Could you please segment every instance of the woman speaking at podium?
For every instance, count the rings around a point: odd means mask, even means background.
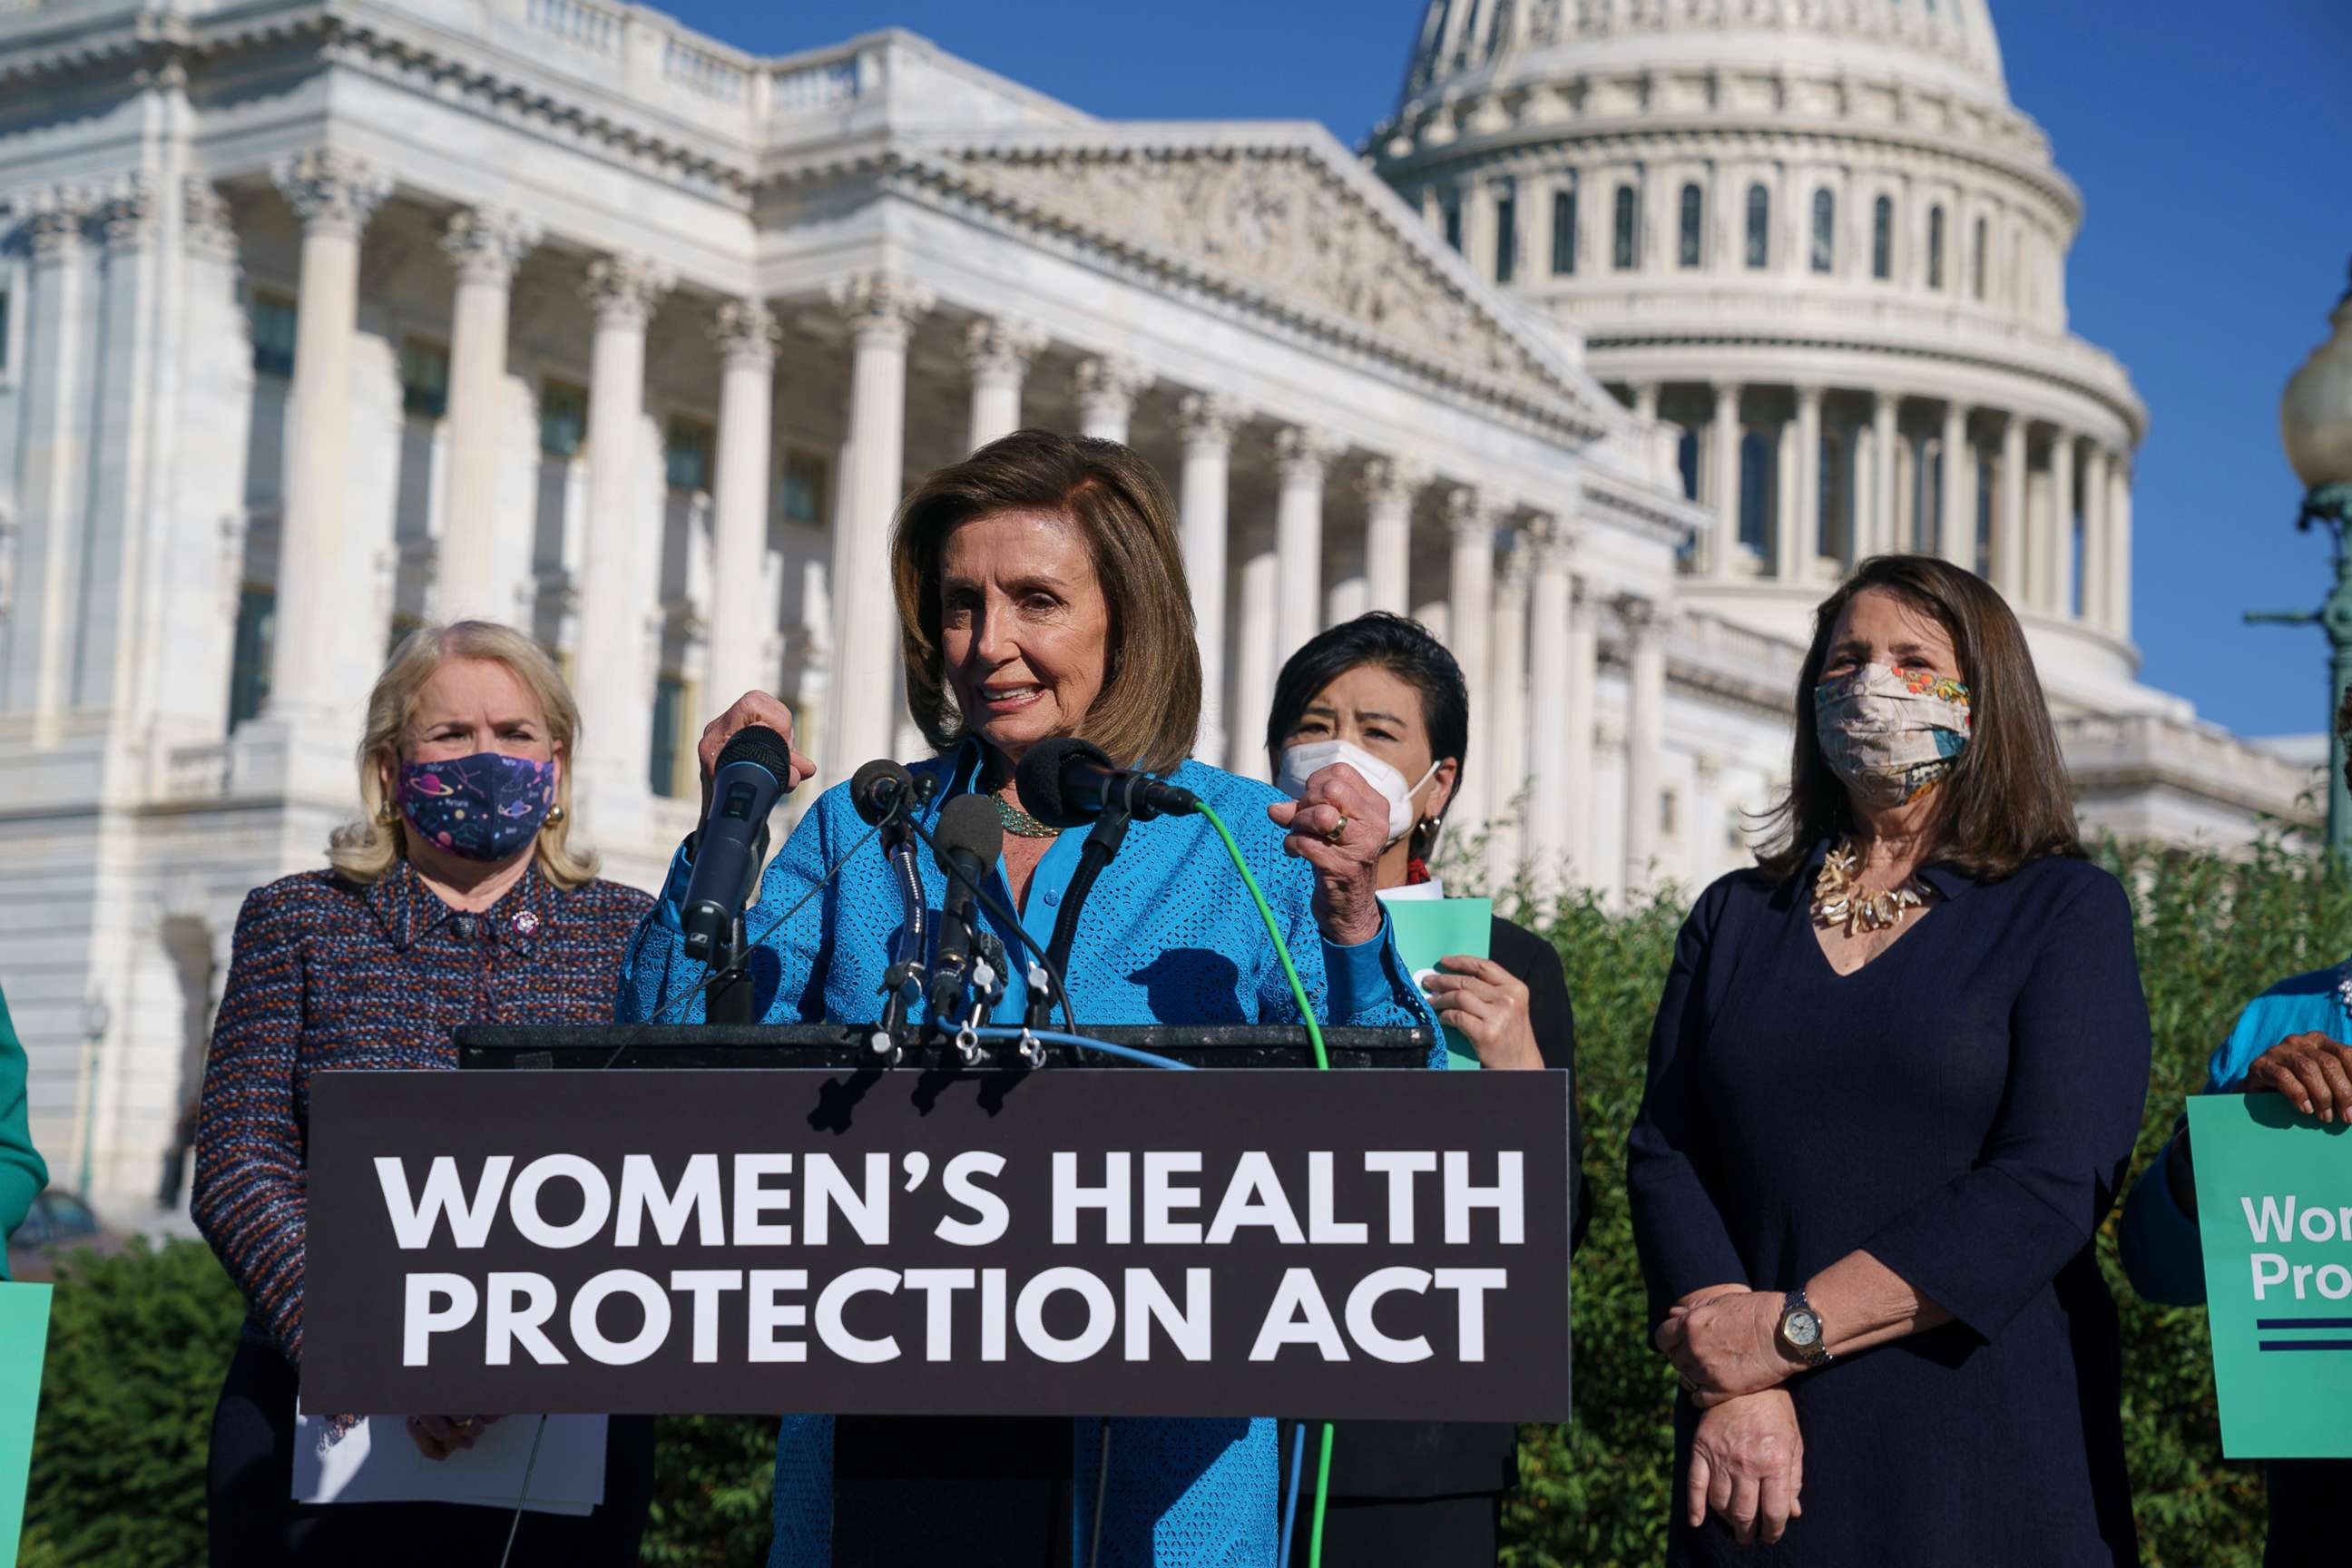
[[[1191,761],[1202,681],[1172,501],[1157,472],[1124,445],[1024,429],[926,479],[901,506],[889,546],[909,710],[938,755],[916,766],[938,786],[926,816],[959,794],[991,797],[1006,832],[989,887],[1043,945],[1068,885],[1086,831],[1056,832],[1022,810],[1013,767],[1041,740],[1073,735],[1194,792],[1223,816],[1265,893],[1312,1005],[1325,1023],[1381,1026],[1429,1026],[1431,1020],[1394,950],[1374,882],[1389,807],[1351,767],[1321,769],[1294,801],[1268,787]],[[1301,1023],[1265,930],[1206,822],[1187,816],[1139,824],[1094,888],[1066,968],[1076,1013],[1090,1025]],[[832,1419],[788,1415],[779,1435],[773,1565],[844,1560],[1047,1563],[1069,1552],[1071,1481],[1090,1515],[1101,1427],[1076,1423],[1072,1473],[1040,1489],[938,1474],[835,1480]],[[824,875],[866,832],[843,785],[816,800],[766,873],[745,928],[757,938],[755,1010],[769,1022],[873,1022],[902,916],[901,898],[881,850],[871,846]],[[1102,1563],[1272,1563],[1276,1544],[1277,1461],[1272,1420],[1131,1420],[1114,1424],[1101,1535]],[[683,952],[679,923],[688,848],[641,932],[623,977],[622,1020],[649,1017],[701,972]],[[792,716],[772,696],[747,694],[708,727],[699,744],[705,779],[730,737],[756,723],[790,737]],[[822,882],[821,891],[766,936],[758,934]],[[1017,984],[995,1016],[1019,1022]],[[883,692],[842,692],[843,701],[886,701]]]

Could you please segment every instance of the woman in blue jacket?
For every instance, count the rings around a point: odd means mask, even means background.
[[[938,785],[926,816],[959,794],[990,796],[1006,832],[989,887],[1040,948],[1048,941],[1086,832],[1054,830],[1023,810],[1013,769],[1034,743],[1073,735],[1192,791],[1223,816],[1264,889],[1312,1006],[1325,1023],[1434,1026],[1394,948],[1374,885],[1389,807],[1353,768],[1333,764],[1308,780],[1300,799],[1188,760],[1202,684],[1173,503],[1157,473],[1123,445],[1026,429],[926,479],[903,504],[889,543],[908,708],[938,755],[916,768]],[[1076,1014],[1091,1025],[1299,1023],[1280,962],[1207,822],[1187,816],[1139,825],[1094,887],[1066,967]],[[1090,1536],[1101,1423],[1076,1423],[1074,1462],[1055,1485],[1015,1488],[975,1455],[927,1451],[917,1472],[853,1474],[867,1457],[836,1454],[829,1417],[787,1416],[779,1436],[772,1565],[866,1561],[1051,1562]],[[768,1022],[873,1021],[903,913],[898,889],[842,786],[810,808],[765,876],[746,928],[754,932],[800,906],[758,945],[758,1011]],[[1119,1420],[1112,1435],[1098,1560],[1105,1564],[1273,1562],[1276,1542],[1276,1457],[1272,1420]],[[684,958],[677,923],[692,841],[635,942],[621,988],[624,1022],[650,1016],[700,970]],[[699,747],[705,779],[730,737],[754,723],[790,736],[793,718],[772,696],[749,693],[706,730]],[[1016,963],[994,1019],[1018,1023],[1026,995]],[[887,692],[841,690],[840,702],[884,702]],[[925,864],[926,892],[936,909],[943,880]],[[793,784],[814,770],[796,753]]]

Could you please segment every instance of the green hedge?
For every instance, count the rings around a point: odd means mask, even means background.
[[[1643,1340],[1643,1303],[1622,1195],[1622,1144],[1641,1093],[1645,1033],[1685,900],[1674,895],[1619,916],[1583,898],[1530,911],[1523,886],[1504,899],[1558,940],[1580,1023],[1579,1083],[1598,1208],[1574,1283],[1578,1423],[1523,1433],[1523,1488],[1507,1507],[1506,1561],[1516,1568],[1627,1568],[1657,1561],[1666,1521],[1672,1382]],[[203,1247],[181,1243],[76,1264],[57,1293],[22,1561],[44,1568],[178,1568],[203,1561],[202,1473],[207,1421],[240,1314],[234,1289]],[[2245,1000],[2282,977],[2338,961],[2352,946],[2352,889],[2316,863],[2268,848],[2240,863],[2203,855],[2109,849],[2104,857],[2132,889],[2139,921],[2139,955],[2156,1034],[2156,1079],[2135,1171],[2167,1137],[2182,1097],[2201,1079],[2203,1061]],[[2238,1568],[2259,1561],[2263,1513],[2259,1468],[2221,1462],[2202,1313],[2147,1307],[2125,1287],[2109,1237],[2101,1246],[2126,1333],[2125,1421],[2146,1562],[2152,1568]],[[659,1568],[730,1568],[764,1560],[772,1422],[714,1416],[663,1421],[658,1494],[644,1561]]]

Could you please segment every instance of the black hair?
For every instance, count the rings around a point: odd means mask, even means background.
[[[1454,761],[1454,796],[1457,799],[1466,759],[1469,702],[1466,683],[1459,665],[1445,646],[1417,619],[1375,610],[1323,631],[1302,646],[1285,664],[1276,682],[1265,736],[1269,757],[1277,763],[1286,740],[1316,696],[1349,670],[1370,664],[1391,671],[1419,692],[1433,762]]]

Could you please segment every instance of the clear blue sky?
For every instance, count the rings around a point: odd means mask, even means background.
[[[2325,547],[2292,527],[2299,490],[2278,444],[2276,409],[2283,383],[2320,340],[2352,256],[2352,0],[1993,0],[2013,99],[2050,132],[2059,163],[2084,192],[2086,215],[2069,272],[2074,328],[2123,359],[2152,412],[2137,485],[2136,626],[2150,682],[2190,697],[2206,715],[2249,734],[2321,729],[2327,703],[2325,645],[2315,628],[2244,627],[2242,610],[2315,606],[2328,584]],[[1200,0],[1150,6],[1091,0],[837,0],[825,5],[688,0],[669,7],[693,26],[762,54],[820,46],[886,26],[903,26],[1003,74],[1103,117],[1319,119],[1350,146],[1394,104],[1421,0]]]

